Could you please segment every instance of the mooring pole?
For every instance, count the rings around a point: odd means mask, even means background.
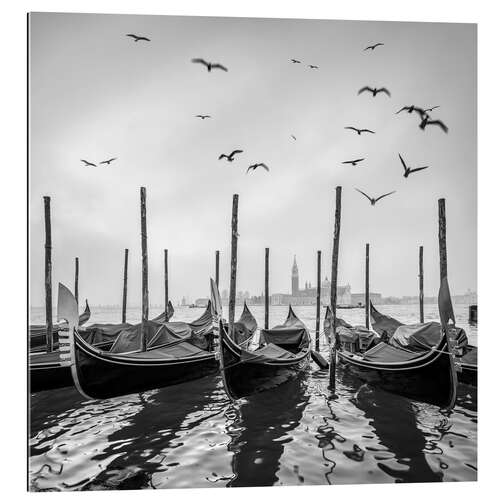
[[[219,267],[220,253],[218,249],[215,253],[215,279],[217,287],[218,289],[219,285]]]
[[[336,378],[336,351],[337,347],[336,322],[337,288],[338,264],[339,244],[341,220],[341,199],[342,187],[337,185],[336,190],[336,197],[335,220],[333,245],[331,279],[331,284],[330,305],[333,316],[333,337],[330,344],[330,360],[329,381],[331,390],[335,392]]]
[[[127,296],[127,291],[128,269],[128,256],[129,250],[125,248],[124,265],[123,284],[122,307],[122,323],[126,323]]]
[[[238,194],[234,194],[233,196],[231,230],[231,259],[230,280],[229,303],[229,334],[231,338],[234,338],[234,322],[235,310],[236,288],[237,257],[238,222]]]
[[[264,301],[264,328],[267,329],[269,328],[269,248],[265,247],[265,278]]]
[[[168,278],[168,249],[164,249],[164,282],[165,304],[165,322],[169,322],[169,314],[168,307],[169,301]]]
[[[439,230],[439,246],[440,268],[440,277],[441,281],[447,277],[447,253],[446,230],[446,220],[445,203],[445,199],[440,198],[438,201]]]
[[[142,263],[142,311],[141,334],[141,350],[146,352],[147,342],[147,324],[149,313],[148,282],[148,265],[147,242],[146,206],[146,191],[145,187],[140,187],[140,206],[141,228],[141,241]]]
[[[77,305],[78,305],[79,301],[78,296],[79,298],[78,292],[79,294],[79,258],[75,256],[75,271],[74,290],[74,294]]]
[[[320,321],[321,299],[321,251],[317,251],[317,282],[316,305],[316,330],[315,347],[316,351],[319,351],[320,337]]]
[[[51,252],[52,248],[51,231],[51,221],[50,200],[50,196],[44,196],[45,236],[45,302],[46,324],[46,348],[47,352],[53,352],[53,329],[52,306],[52,283],[51,279],[52,275],[52,267]]]
[[[420,323],[424,323],[424,280],[423,257],[423,246],[420,246],[419,249],[419,303]]]
[[[368,242],[366,245],[365,268],[365,326],[368,330],[370,326],[370,303],[369,280],[369,253],[370,247]]]

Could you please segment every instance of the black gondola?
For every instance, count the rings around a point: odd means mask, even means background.
[[[290,305],[287,319],[283,324],[270,329],[261,329],[261,335],[264,345],[254,350],[250,350],[233,340],[228,334],[226,326],[220,323],[220,341],[219,345],[220,353],[220,367],[225,389],[229,397],[233,400],[249,396],[255,393],[275,387],[285,382],[308,368],[310,360],[311,342],[307,327],[295,314]]]
[[[468,344],[466,333],[461,329],[451,327],[450,332],[457,339],[458,345],[456,351],[457,373],[458,381],[465,384],[477,386],[477,347],[472,345]],[[374,330],[381,335],[387,335],[390,339],[398,327],[404,324],[387,315],[380,313],[370,302],[370,313],[372,321],[372,325]]]

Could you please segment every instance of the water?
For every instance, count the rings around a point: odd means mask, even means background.
[[[73,387],[31,395],[30,461],[29,468],[30,488],[35,491],[166,488],[344,484],[438,481],[474,481],[477,477],[477,392],[472,388],[460,385],[457,405],[453,411],[444,411],[434,406],[416,402],[364,385],[346,371],[339,371],[335,396],[327,389],[328,375],[311,363],[311,369],[296,380],[238,403],[230,403],[225,395],[220,376],[211,376],[181,385],[99,402],[84,400]],[[418,321],[418,306],[379,306],[381,311],[409,323]],[[467,325],[467,306],[454,306],[457,323],[465,328],[472,344],[477,345],[477,329]],[[92,322],[118,322],[119,310],[92,310]],[[315,323],[315,307],[295,307],[296,314],[313,330]],[[354,324],[363,324],[363,309],[340,310],[341,317]],[[175,319],[190,320],[200,315],[201,309],[177,308]],[[271,307],[270,322],[273,326],[286,318],[286,307]],[[426,305],[426,319],[438,319],[437,306]],[[253,306],[251,310],[261,326],[263,322],[263,307]],[[43,322],[43,311],[33,310],[31,322]],[[129,312],[128,321],[139,321],[140,312],[137,308]],[[322,339],[321,350],[327,355]],[[152,317],[161,311],[151,310]]]

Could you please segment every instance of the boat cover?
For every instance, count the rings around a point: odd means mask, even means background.
[[[345,342],[354,343],[360,340],[365,341],[371,340],[374,336],[374,332],[371,331],[362,326],[358,326],[347,328],[343,326],[337,327],[337,332],[339,336],[341,342]]]
[[[80,336],[89,344],[95,344],[103,342],[114,342],[119,333],[123,330],[132,327],[132,325],[128,323],[114,324],[101,324],[97,323],[89,326],[84,329],[79,331]]]
[[[477,367],[477,347],[473,346],[468,346],[466,350],[464,355],[459,358],[460,362],[472,365],[476,365]]]
[[[306,325],[297,317],[290,306],[288,316],[284,323],[284,324],[276,326],[270,329],[262,329],[261,333],[266,344],[287,345],[300,345],[306,342],[308,338]]]
[[[142,334],[141,329],[142,325],[140,322],[139,324],[130,326],[119,331],[113,344],[109,350],[110,353],[123,353],[133,351],[141,350],[141,336]],[[146,344],[148,344],[162,326],[162,324],[153,321],[149,321],[145,323],[146,335]]]
[[[292,359],[297,356],[292,353],[274,344],[267,344],[267,345],[256,350],[252,351],[242,350],[241,362],[263,363],[274,360],[279,359],[281,360],[286,359]]]
[[[409,361],[422,355],[422,352],[414,352],[395,347],[384,342],[381,342],[376,345],[363,354],[363,360],[376,363],[400,362]]]
[[[201,353],[207,353],[204,350],[197,347],[186,341],[181,342],[170,346],[165,346],[149,350],[125,354],[125,356],[133,358],[138,358],[153,359],[157,358],[170,359],[176,359],[189,357],[197,355]]]
[[[398,327],[403,325],[402,323],[392,317],[381,314],[373,305],[370,301],[370,311],[372,326],[377,333],[382,336],[385,331],[390,339]]]
[[[245,301],[243,310],[241,315],[238,321],[234,323],[234,340],[236,344],[240,345],[252,337],[256,330],[258,325],[256,320],[248,308]]]
[[[330,341],[333,332],[332,328],[333,324],[333,314],[331,310],[330,306],[327,306],[323,325],[323,330],[326,338]],[[352,328],[352,326],[340,317],[336,317],[336,321],[335,321],[337,329],[341,327],[348,329]]]

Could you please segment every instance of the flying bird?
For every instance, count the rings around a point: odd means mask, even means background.
[[[238,154],[243,152],[243,150],[233,150],[229,155],[223,154],[220,155],[218,159],[220,160],[223,158],[225,158],[230,162],[234,161],[234,155]]]
[[[446,133],[448,133],[448,127],[440,120],[430,120],[428,115],[425,113],[423,114],[421,122],[419,126],[422,130],[425,130],[426,126],[430,125],[434,125],[438,126]]]
[[[370,200],[371,205],[374,206],[376,203],[378,201],[385,197],[390,195],[396,192],[397,191],[393,191],[382,195],[376,198],[373,198],[367,195],[367,194],[356,188],[356,190]]]
[[[416,111],[418,113],[422,112],[423,114],[424,112],[424,110],[415,106],[416,105],[412,105],[408,106],[405,106],[403,107],[398,111],[394,114],[398,114],[403,111],[407,111],[410,115],[413,111]]]
[[[198,63],[202,64],[206,67],[208,72],[211,72],[212,69],[220,69],[227,72],[228,70],[226,67],[219,63],[216,63],[208,62],[201,58],[195,58],[190,61],[193,63]]]
[[[100,164],[105,164],[110,165],[112,161],[116,160],[118,158],[115,158],[117,157],[113,158],[103,161],[100,162]]]
[[[138,36],[134,34],[127,34],[126,36],[130,37],[134,39],[134,42],[142,41],[146,41],[150,42],[151,41],[150,39],[143,36]]]
[[[343,127],[346,129],[356,131],[358,135],[360,135],[364,132],[370,133],[374,134],[375,132],[371,131],[373,130],[365,129],[359,129],[355,127],[349,126],[347,127]]]
[[[299,64],[302,62],[300,61],[292,58],[291,61],[291,62],[295,64]]]
[[[308,65],[309,68],[314,69],[318,69],[320,68],[316,65],[310,65],[312,64]]]
[[[251,170],[255,170],[254,171],[259,167],[261,167],[268,171],[269,171],[269,167],[263,163],[255,163],[257,164],[250,165],[248,168],[246,173],[247,173]]]
[[[359,159],[347,161],[342,162],[342,164],[352,164],[352,166],[356,166],[357,164],[358,163],[364,160],[364,158],[360,159]]]
[[[412,173],[420,171],[425,169],[429,167],[428,166],[413,168],[414,169],[407,167],[407,166],[400,153],[399,156],[399,157],[402,164],[404,168],[404,173],[403,175],[406,179]]]
[[[86,160],[85,160],[81,159],[83,160],[79,160],[84,163],[85,166],[91,166],[96,167],[98,166],[94,163],[89,162]]]
[[[211,118],[211,115],[197,115],[195,116],[203,120],[207,118]]]
[[[379,42],[373,45],[371,45],[365,48],[364,51],[371,49],[373,51],[376,47],[384,45],[384,43]]]
[[[365,86],[358,91],[358,95],[366,91],[371,92],[374,98],[379,93],[385,93],[390,97],[391,95],[388,89],[384,87],[380,88]]]

